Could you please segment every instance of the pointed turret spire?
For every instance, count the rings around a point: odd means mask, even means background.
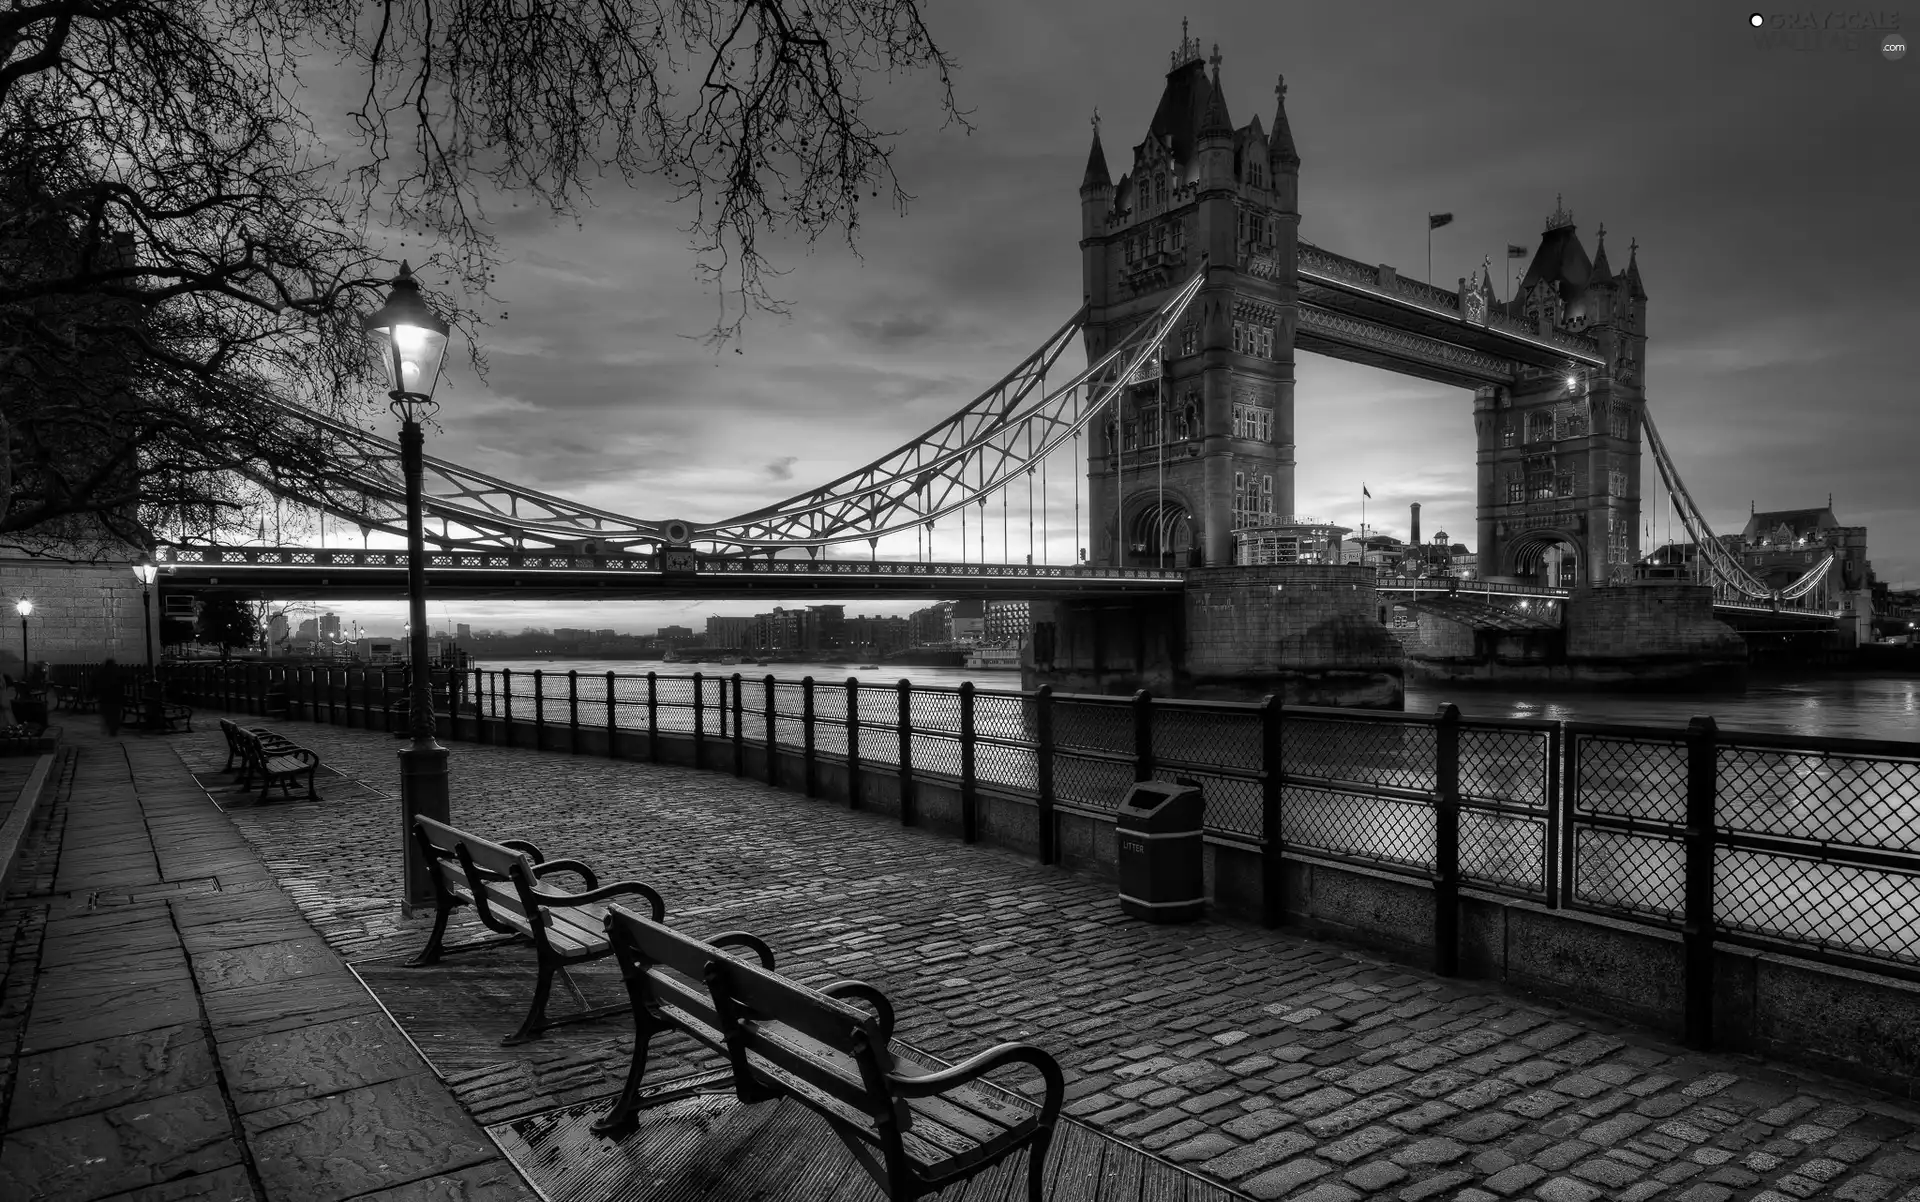
[[[1591,280],[1597,284],[1611,284],[1613,275],[1607,259],[1604,244],[1605,232],[1604,223],[1597,228],[1597,247],[1592,266]]]
[[[1105,159],[1099,132],[1100,119],[1096,108],[1091,121],[1093,131],[1092,142],[1086,170],[1081,187],[1083,192],[1093,189],[1111,188],[1112,184],[1111,174]]]
[[[1230,139],[1233,135],[1233,127],[1225,106],[1219,71],[1221,57],[1216,44],[1210,60],[1213,70],[1209,97],[1199,132],[1199,137],[1204,140],[1210,137],[1225,137]]]
[[[1626,272],[1629,288],[1629,294],[1632,299],[1644,301],[1648,298],[1644,290],[1637,264],[1637,239],[1630,243],[1630,257]]]
[[[1285,108],[1286,85],[1282,74],[1277,78],[1275,91],[1276,105],[1273,127],[1269,142],[1272,158],[1275,163],[1291,168],[1297,168],[1301,162],[1294,142]]]

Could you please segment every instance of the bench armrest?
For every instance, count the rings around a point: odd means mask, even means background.
[[[637,894],[646,898],[651,906],[653,922],[663,922],[666,910],[664,901],[658,893],[650,887],[636,881],[619,881],[575,894],[552,892],[535,887],[530,890],[533,898],[543,906],[560,907],[586,905],[623,895]]]
[[[599,884],[597,876],[585,863],[576,859],[565,858],[549,861],[535,860],[533,876],[540,878],[551,872],[573,872],[581,877],[589,890],[597,888]]]
[[[1062,1103],[1064,1084],[1063,1074],[1052,1056],[1035,1045],[1009,1042],[986,1050],[946,1070],[923,1076],[906,1076],[895,1072],[888,1075],[889,1086],[901,1097],[912,1098],[933,1096],[1008,1064],[1024,1063],[1038,1070],[1046,1082],[1040,1117],[1042,1125],[1054,1125]]]
[[[774,956],[769,946],[756,936],[744,931],[727,931],[709,938],[707,942],[714,947],[741,946],[746,947],[754,951],[764,968],[772,971],[775,967]]]
[[[854,999],[865,1002],[877,1012],[883,1038],[891,1039],[895,1023],[894,1011],[889,1000],[876,988],[863,982],[850,980],[836,982],[820,988],[819,992],[825,996],[837,999]]]
[[[544,863],[545,857],[538,847],[530,841],[519,839],[504,839],[499,841],[500,845],[524,852],[531,858],[536,865]]]

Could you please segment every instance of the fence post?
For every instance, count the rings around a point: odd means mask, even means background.
[[[1547,733],[1547,749],[1544,791],[1546,802],[1546,850],[1543,878],[1546,907],[1560,909],[1562,902],[1563,878],[1560,871],[1562,860],[1562,844],[1569,839],[1569,824],[1563,822],[1561,801],[1562,727],[1557,722]]]
[[[1140,782],[1153,780],[1155,769],[1152,739],[1152,697],[1148,690],[1142,689],[1135,692],[1132,701],[1134,728],[1135,758],[1135,781]]]
[[[648,741],[650,761],[660,763],[658,708],[658,673],[650,670],[647,676]]]
[[[776,757],[777,738],[775,680],[773,674],[769,673],[764,677],[764,710],[766,753],[766,778],[769,785],[778,786],[778,775]]]
[[[1687,731],[1688,786],[1684,860],[1685,882],[1683,936],[1685,972],[1684,1041],[1695,1050],[1708,1050],[1713,1043],[1715,836],[1717,797],[1717,725],[1711,716],[1691,719]]]
[[[1057,861],[1054,780],[1053,693],[1050,685],[1041,684],[1034,694],[1035,712],[1036,780],[1039,860],[1043,864],[1053,864]]]
[[[846,682],[845,714],[848,805],[849,810],[858,809],[861,778],[861,770],[859,740],[860,724],[858,685],[857,678],[850,676]]]
[[[902,678],[896,685],[898,701],[897,730],[898,731],[900,820],[903,826],[912,825],[914,820],[912,750],[912,687],[910,681]]]
[[[544,728],[545,724],[544,707],[543,670],[537,669],[533,673],[535,724],[534,734],[536,750],[544,750]]]
[[[1262,922],[1267,927],[1277,927],[1285,921],[1284,841],[1282,815],[1283,780],[1283,708],[1279,696],[1270,694],[1263,700],[1261,710],[1261,757],[1262,779],[1261,818],[1262,844]]]
[[[703,767],[703,755],[705,732],[704,678],[702,672],[697,671],[692,674],[693,704],[693,732],[694,764],[696,768]]]
[[[338,693],[335,688],[333,675],[334,669],[330,667],[326,671],[326,693],[329,725],[340,725]]]
[[[1449,703],[1440,707],[1436,732],[1436,781],[1434,911],[1434,973],[1451,977],[1458,974],[1459,878],[1459,709]]]
[[[568,688],[569,726],[569,754],[578,754],[579,734],[578,689],[578,671],[571,669],[567,672]]]
[[[802,679],[803,709],[803,791],[805,796],[812,797],[816,796],[815,747],[815,710],[814,679],[810,674]]]
[[[976,749],[975,713],[976,706],[975,687],[971,681],[963,681],[959,687],[960,783],[961,822],[963,843],[977,842],[978,832],[978,804],[975,757]]]
[[[499,682],[502,704],[502,742],[507,746],[512,746],[512,692],[511,683],[513,674],[511,669],[502,669]]]
[[[733,720],[731,734],[733,747],[734,775],[738,777],[744,776],[744,752],[742,723],[744,718],[743,699],[742,695],[743,685],[742,675],[737,672],[731,676]]]
[[[616,707],[615,693],[616,685],[616,673],[610,670],[606,674],[606,692],[605,696],[607,739],[607,754],[609,758],[618,758]]]

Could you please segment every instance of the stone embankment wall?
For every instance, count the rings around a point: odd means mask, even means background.
[[[13,549],[0,549],[0,672],[21,676],[21,629],[15,603],[24,598],[34,603],[28,623],[29,655],[36,661],[95,663],[108,656],[123,662],[145,663],[146,644],[142,629],[143,611],[142,590],[131,570],[131,560],[93,563],[29,556]],[[158,597],[154,597],[154,621],[158,621]]]

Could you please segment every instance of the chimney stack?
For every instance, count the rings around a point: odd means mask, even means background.
[[[1410,545],[1419,545],[1421,540],[1420,519],[1421,503],[1415,502],[1411,504],[1411,524]]]

